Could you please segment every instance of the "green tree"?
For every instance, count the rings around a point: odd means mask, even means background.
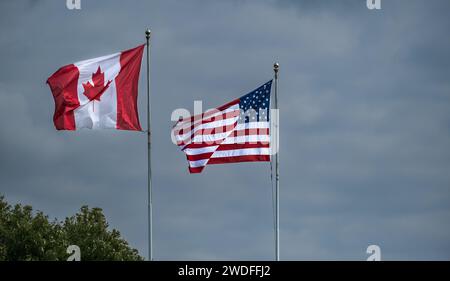
[[[68,256],[66,250],[69,245],[76,245],[80,247],[82,260],[143,260],[136,249],[132,249],[116,229],[110,230],[105,217],[99,208],[90,208],[83,206],[78,213],[73,216],[66,218],[64,222],[50,221],[48,217],[41,212],[33,212],[32,207],[18,204],[13,207],[8,204],[2,195],[0,198],[0,260],[6,261],[27,260],[66,260]]]

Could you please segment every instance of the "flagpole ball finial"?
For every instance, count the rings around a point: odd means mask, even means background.
[[[147,28],[145,32],[146,36],[146,38],[150,38],[151,30]]]
[[[273,68],[274,66],[274,72],[278,72],[279,68],[279,63],[275,62],[277,63],[274,63]]]

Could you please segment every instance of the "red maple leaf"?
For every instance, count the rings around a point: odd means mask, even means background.
[[[101,70],[100,66],[99,66],[96,72],[92,74],[92,78],[93,86],[89,80],[87,83],[82,84],[84,89],[84,93],[83,93],[89,100],[90,101],[95,100],[100,101],[101,96],[106,90],[109,86],[111,82],[110,79],[105,86],[104,81],[104,74]]]

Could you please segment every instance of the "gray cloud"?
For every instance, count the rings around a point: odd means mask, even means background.
[[[447,35],[449,3],[445,1],[383,1],[382,11],[368,11],[363,1],[192,1],[133,1],[125,5],[122,1],[82,1],[82,11],[70,11],[54,1],[3,1],[0,6],[2,66],[0,72],[0,191],[12,202],[28,203],[54,217],[61,218],[73,214],[83,203],[103,208],[109,220],[142,254],[146,255],[146,138],[141,133],[105,131],[56,132],[52,125],[53,100],[44,80],[61,65],[126,49],[144,42],[143,32],[148,25],[152,28],[152,91],[155,253],[155,259],[271,259],[273,254],[272,208],[269,164],[250,163],[207,167],[202,175],[188,175],[185,157],[170,141],[170,115],[173,109],[183,107],[193,110],[193,99],[202,99],[205,107],[214,107],[244,94],[271,78],[274,59],[280,61],[281,142],[281,235],[282,259],[366,259],[365,248],[372,243],[381,245],[383,259],[450,259],[450,175],[449,125],[450,87],[450,39]],[[145,87],[140,83],[140,120],[145,121]]]

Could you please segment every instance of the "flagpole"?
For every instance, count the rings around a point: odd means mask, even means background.
[[[150,114],[150,73],[149,75],[150,69],[150,37],[151,33],[150,29],[145,30],[146,38],[146,42],[147,72],[147,129],[148,159],[148,257],[151,262],[153,259],[152,238],[152,195],[151,174],[152,176],[151,169],[151,133],[150,128],[151,130],[150,121],[151,121]]]
[[[277,110],[276,114],[275,131],[275,146],[276,150],[275,159],[275,177],[276,181],[275,200],[276,207],[275,208],[276,215],[275,217],[276,223],[275,221],[276,226],[275,243],[275,251],[276,261],[280,261],[279,236],[279,138],[279,118],[278,95],[278,78],[279,64],[275,62],[273,66],[274,74],[274,88],[275,92],[274,97],[275,109]]]

